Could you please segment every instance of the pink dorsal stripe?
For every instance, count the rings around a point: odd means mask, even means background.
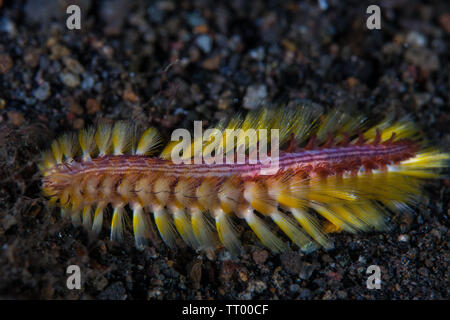
[[[111,174],[125,174],[149,172],[162,173],[167,176],[187,175],[195,178],[208,177],[224,177],[236,175],[251,176],[258,176],[263,166],[259,160],[254,164],[245,163],[241,164],[208,164],[204,163],[198,164],[175,164],[169,160],[136,155],[110,155],[96,158],[91,161],[78,162],[74,161],[69,165],[63,164],[58,167],[59,172],[70,175],[87,174],[101,174],[107,172]],[[324,148],[313,150],[305,150],[293,153],[282,153],[278,158],[279,167],[281,171],[311,166],[324,165],[332,167],[353,161],[360,163],[364,159],[384,160],[389,164],[391,158],[411,153],[411,144],[399,142],[391,145],[364,145],[360,146],[354,145],[343,147]]]

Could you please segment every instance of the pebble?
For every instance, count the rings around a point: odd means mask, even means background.
[[[299,296],[296,298],[302,300],[307,300],[312,299],[312,292],[311,290],[307,288],[302,288],[304,289],[301,289]]]
[[[439,20],[440,24],[447,34],[450,34],[450,13],[445,13],[439,17]]]
[[[125,287],[123,286],[122,282],[116,282],[108,287],[98,295],[98,299],[103,300],[125,300],[127,296]]]
[[[327,290],[323,296],[322,295],[322,300],[330,300],[334,298],[333,295],[330,290]]]
[[[241,270],[240,272],[239,270],[239,276],[240,280],[244,282],[248,281],[248,277],[246,273],[245,272]]]
[[[348,296],[347,292],[343,291],[344,290],[339,290],[337,293],[337,297],[340,299],[346,299]]]
[[[243,105],[245,109],[251,110],[255,109],[264,104],[268,94],[266,85],[262,84],[258,85],[252,85],[248,87],[247,88],[246,94],[243,100]]]
[[[13,61],[11,57],[7,54],[0,54],[0,74],[4,74],[10,71],[10,70],[13,66]]]
[[[351,89],[357,85],[359,81],[358,80],[358,79],[354,77],[351,77],[347,78],[346,82],[347,86]]]
[[[218,70],[221,62],[222,58],[220,54],[217,54],[203,61],[202,66],[204,69],[211,70]]]
[[[291,286],[290,284],[289,290],[294,293],[299,292],[300,290],[300,286],[297,284],[292,284]]]
[[[63,60],[64,64],[71,73],[77,74],[81,74],[84,72],[84,68],[80,63],[78,60],[68,57],[65,57]]]
[[[135,102],[139,101],[139,97],[135,94],[131,88],[132,87],[129,87],[125,89],[123,95],[123,99],[126,101],[134,103]]]
[[[95,81],[93,77],[85,73],[84,75],[83,73],[83,80],[81,84],[81,88],[84,90],[88,90],[92,88],[94,85]]]
[[[101,106],[99,102],[96,99],[90,98],[86,101],[86,109],[88,114],[94,114],[100,111],[101,110]]]
[[[299,278],[305,280],[309,279],[313,273],[315,269],[314,265],[310,264],[311,263],[303,262],[299,274]]]
[[[209,54],[212,48],[212,40],[210,36],[208,35],[202,34],[197,37],[195,42],[196,42],[197,45],[204,53]]]
[[[409,240],[409,236],[406,234],[402,234],[398,236],[398,241],[401,242],[408,242]]]
[[[10,111],[6,114],[8,114],[9,122],[16,126],[18,126],[22,125],[25,121],[25,119],[22,113],[20,112],[14,111]]]
[[[437,71],[440,67],[439,59],[436,53],[429,49],[425,48],[411,47],[405,53],[405,60],[428,71]]]
[[[194,12],[187,15],[187,20],[188,24],[192,27],[197,27],[197,26],[206,24],[206,21],[196,12]]]
[[[108,284],[108,280],[103,276],[99,276],[93,280],[93,286],[94,286],[96,290],[100,291],[104,289]]]
[[[67,86],[72,88],[77,87],[80,83],[80,78],[76,75],[72,73],[66,72],[67,73],[62,73],[60,76],[61,81]]]
[[[41,52],[39,49],[33,48],[29,48],[25,51],[24,60],[25,64],[30,67],[33,68],[37,66],[38,66]]]
[[[251,58],[256,60],[261,61],[264,59],[265,55],[265,50],[263,46],[259,46],[261,47],[258,47],[249,51],[249,54]]]
[[[51,93],[50,86],[48,82],[44,82],[44,83],[40,85],[37,89],[33,90],[33,96],[37,99],[41,101],[45,101],[50,95]]]
[[[280,257],[282,266],[285,271],[291,274],[298,274],[301,272],[302,260],[301,256],[299,253],[293,252],[283,252]]]
[[[76,118],[72,123],[72,127],[77,130],[82,129],[84,126],[84,119],[80,118]]]
[[[429,102],[431,97],[429,93],[417,93],[415,94],[414,95],[414,100],[417,107],[419,108],[425,105]]]
[[[262,293],[263,291],[267,289],[267,287],[266,283],[260,280],[254,280],[256,281],[252,281],[249,283],[248,290],[251,292]]]
[[[6,214],[3,219],[2,222],[2,226],[5,231],[9,230],[11,227],[17,224],[17,220],[14,215]]]
[[[195,289],[199,289],[200,287],[200,283],[202,276],[202,261],[195,261],[192,265],[189,272],[189,277]]]
[[[81,115],[85,112],[84,111],[82,107],[78,102],[76,99],[71,96],[64,98],[64,102],[67,106],[68,110],[72,113],[76,115]]]
[[[408,33],[406,37],[406,42],[410,45],[417,47],[423,47],[427,46],[428,41],[426,37],[422,34],[418,32],[414,31],[412,31]]]
[[[15,37],[17,34],[17,29],[14,23],[8,17],[4,16],[0,18],[0,32],[4,32],[9,34],[11,37]]]
[[[115,36],[120,35],[124,25],[125,20],[129,14],[130,4],[127,0],[112,0],[101,2],[100,13],[100,17],[104,25],[105,25],[103,30],[106,35]]]
[[[252,254],[253,260],[254,260],[256,264],[262,264],[267,260],[268,256],[268,251],[264,250],[257,250]]]

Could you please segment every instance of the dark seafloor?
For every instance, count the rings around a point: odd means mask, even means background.
[[[247,228],[241,228],[247,254],[235,259],[221,249],[212,260],[185,247],[171,252],[163,244],[148,247],[142,252],[136,250],[131,235],[122,243],[109,242],[107,228],[97,240],[84,229],[60,218],[58,208],[51,208],[40,194],[40,178],[37,166],[41,150],[47,148],[50,140],[65,130],[78,129],[102,119],[132,119],[141,126],[156,126],[168,137],[173,129],[183,127],[191,128],[193,120],[206,120],[205,126],[244,109],[258,108],[265,103],[292,103],[310,100],[326,110],[336,106],[371,115],[410,114],[433,143],[448,151],[450,143],[449,118],[450,71],[449,66],[450,4],[446,1],[328,1],[132,1],[122,0],[102,1],[0,0],[0,299],[43,299],[447,299],[449,295],[449,180],[431,181],[413,214],[396,214],[391,218],[392,231],[380,233],[333,235],[334,248],[328,251],[320,249],[306,256],[297,250],[279,255],[272,254],[259,245]],[[82,11],[81,30],[67,30],[65,9],[69,3],[80,5]],[[82,290],[66,289],[66,268],[73,264],[80,265],[82,274]],[[366,9],[369,4],[380,4],[382,17],[381,30],[368,30]],[[381,290],[366,288],[366,269],[373,264],[381,266]]]

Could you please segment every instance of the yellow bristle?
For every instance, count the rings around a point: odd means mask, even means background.
[[[282,145],[290,140],[292,134],[297,144],[304,142],[311,134],[313,128],[316,124],[316,120],[320,114],[320,113],[310,106],[305,106],[301,105],[294,108],[284,108],[281,112],[275,109],[269,115],[269,121],[273,121],[266,127],[270,128],[279,129],[280,145]]]
[[[190,219],[184,211],[185,210],[180,208],[173,206],[169,210],[171,211],[176,229],[182,238],[184,242],[194,249],[198,249],[198,244],[195,237],[192,229],[192,225]]]
[[[335,212],[330,208],[325,205],[318,204],[312,203],[311,206],[312,208],[327,220],[340,229],[350,232],[354,233],[356,231],[351,225],[346,222]]]
[[[246,182],[244,185],[244,191],[243,195],[245,200],[250,203],[250,204],[254,209],[263,214],[271,214],[276,206],[276,202],[268,196],[267,192],[264,186],[261,184],[253,182]]]
[[[135,244],[137,249],[142,250],[144,249],[147,243],[147,239],[149,238],[149,223],[147,215],[144,212],[142,206],[138,205],[139,204],[135,204],[131,207],[133,207],[133,231],[135,239]]]
[[[41,161],[39,165],[39,168],[42,173],[44,176],[48,174],[48,169],[49,169],[53,168],[56,164],[56,162],[53,156],[52,152],[48,151],[44,152],[43,152],[41,156]]]
[[[225,212],[218,208],[214,213],[216,226],[217,231],[221,242],[229,252],[235,255],[240,254],[243,250],[240,242],[231,219]]]
[[[131,146],[132,136],[132,129],[129,123],[124,121],[120,121],[115,123],[112,134],[112,138],[113,154],[116,155],[121,155],[125,153]]]
[[[372,203],[368,201],[363,202],[359,202],[356,204],[349,204],[348,206],[357,217],[364,222],[366,226],[375,228],[375,229],[380,231],[386,229],[385,219],[386,215],[385,210],[375,203]]]
[[[138,155],[149,155],[155,152],[155,149],[161,144],[162,140],[162,139],[158,132],[155,128],[148,128],[142,135],[137,146],[136,153]]]
[[[217,246],[217,240],[214,232],[213,231],[212,226],[210,222],[200,209],[194,207],[191,211],[191,221],[193,232],[199,246],[198,250],[203,250],[205,251],[210,250],[214,250]]]
[[[249,151],[250,153],[257,148],[258,144],[258,134],[257,130],[261,128],[264,124],[266,109],[261,109],[263,110],[257,111],[249,112],[242,123],[240,127],[237,135],[236,146],[236,150]]]
[[[247,223],[252,230],[263,244],[273,252],[276,253],[281,252],[287,250],[288,246],[273,233],[264,221],[255,214],[252,209],[249,208],[244,211],[240,213],[245,219]]]
[[[289,209],[295,218],[305,231],[318,243],[326,249],[330,247],[329,241],[326,235],[322,231],[320,227],[320,223],[310,214],[299,208],[292,208],[294,209]]]
[[[281,179],[271,179],[266,182],[267,191],[269,196],[273,199],[280,204],[291,208],[295,208],[300,206],[300,200],[292,194],[290,190],[288,181],[282,181],[282,177]]]
[[[346,113],[341,110],[336,108],[330,111],[324,118],[321,122],[321,124],[316,134],[317,141],[321,143],[325,142],[328,138],[329,133],[330,134],[335,137],[344,133],[353,133],[364,127],[366,120],[365,116],[351,116],[350,114]]]
[[[411,176],[419,178],[435,178],[440,176],[440,170],[449,167],[450,153],[444,153],[434,149],[428,149],[421,152],[417,154],[413,158],[403,161],[397,166],[391,166],[391,170],[403,175]]]
[[[111,146],[112,138],[112,128],[111,124],[104,122],[103,122],[99,124],[95,134],[95,139],[97,146],[99,150],[99,156],[101,157],[105,155],[109,154]]]
[[[344,205],[332,205],[331,207],[330,205],[330,210],[335,213],[338,217],[347,223],[352,228],[356,230],[363,230],[365,227],[364,222],[356,217],[353,213],[351,209]]]
[[[77,152],[79,147],[76,134],[72,133],[68,133],[70,134],[66,134],[59,138],[59,143],[66,162],[71,162],[75,156]]]
[[[103,222],[103,212],[106,206],[104,203],[99,203],[101,204],[98,204],[94,214],[94,221],[93,219],[92,229],[95,234],[99,234],[102,228]]]
[[[78,137],[79,142],[81,150],[82,150],[82,157],[84,161],[86,161],[90,160],[94,153],[97,147],[95,141],[95,128],[93,127],[89,127],[89,128],[81,130]]]
[[[282,213],[278,210],[277,210],[270,214],[272,219],[277,225],[291,240],[294,243],[303,251],[308,252],[315,248],[314,244],[309,237],[305,235],[303,231],[298,227],[294,221],[286,215]]]
[[[294,197],[298,199],[298,203],[296,207],[303,205],[308,202],[313,201],[321,203],[331,203],[344,201],[353,201],[357,199],[357,195],[353,191],[357,189],[345,185],[346,179],[340,179],[336,177],[330,177],[323,181],[320,177],[318,178],[313,178],[307,181],[299,180],[290,181],[290,194]]]
[[[124,210],[123,206],[119,205],[119,206],[114,207],[113,216],[112,214],[111,228],[110,239],[114,241],[120,241],[123,239],[124,225]]]
[[[223,161],[222,152],[223,154],[222,137],[222,132],[220,128],[216,127],[217,128],[211,128],[204,132],[205,137],[204,144],[202,152],[203,152],[203,157],[207,163],[216,162],[214,163],[219,163],[219,161]],[[211,155],[214,153],[214,156]]]
[[[50,207],[53,206],[55,206],[58,200],[59,200],[58,197],[54,196],[51,196],[49,199],[49,203]]]
[[[167,160],[171,160],[172,158],[172,152],[175,147],[181,142],[178,141],[172,141],[168,142],[161,153],[159,157],[162,159]]]
[[[70,212],[70,216],[72,224],[76,226],[77,226],[81,224],[81,213],[80,211],[76,209],[72,209]]]
[[[411,120],[407,117],[406,117],[396,122],[394,122],[392,118],[388,118],[384,120],[378,124],[374,126],[364,133],[364,137],[370,141],[370,140],[375,138],[377,129],[381,130],[381,141],[385,141],[390,139],[393,133],[395,133],[395,137],[394,141],[400,140],[405,138],[414,139],[418,132],[417,128]]]
[[[152,210],[154,217],[155,223],[160,234],[165,244],[171,248],[175,248],[176,244],[176,232],[169,215],[163,207],[158,205],[153,205]]]
[[[224,127],[223,133],[222,146],[222,150],[224,150],[224,154],[228,154],[230,152],[234,150],[236,145],[234,139],[236,138],[235,134],[237,134],[237,130],[240,129],[243,121],[241,116],[239,115],[230,120],[225,128]],[[227,141],[227,131],[228,133],[228,140],[230,141]],[[233,139],[233,141],[230,140]]]
[[[51,145],[51,149],[53,157],[57,164],[62,164],[63,154],[59,141],[58,143],[58,140],[54,140]]]
[[[91,206],[86,206],[87,207],[84,207],[82,212],[82,216],[83,226],[84,224],[87,228],[91,228],[92,224],[92,210]]]

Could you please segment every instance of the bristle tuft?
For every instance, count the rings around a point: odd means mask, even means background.
[[[78,137],[79,142],[81,150],[82,150],[82,159],[85,161],[89,161],[93,155],[96,150],[97,147],[95,141],[95,128],[93,127],[89,127],[89,128],[81,130]]]
[[[115,207],[113,212],[111,224],[111,232],[110,236],[111,240],[116,241],[120,241],[123,239],[124,225],[124,221],[125,217],[124,214],[124,209],[122,206],[119,206]]]
[[[247,223],[262,243],[272,251],[272,252],[277,253],[287,250],[288,246],[273,233],[264,221],[255,214],[252,209],[247,209],[247,212],[241,214],[244,216]]]
[[[111,146],[112,138],[112,125],[108,123],[104,122],[103,122],[98,125],[95,135],[95,139],[97,146],[99,150],[99,156],[101,157],[106,155],[109,154]]]
[[[124,121],[120,121],[115,124],[113,130],[112,137],[113,155],[121,155],[125,153],[131,146],[132,134],[132,128],[129,123]]]
[[[158,132],[155,128],[148,128],[142,135],[137,146],[136,153],[138,155],[149,155],[155,152],[155,149],[160,145],[162,141],[161,137]]]

